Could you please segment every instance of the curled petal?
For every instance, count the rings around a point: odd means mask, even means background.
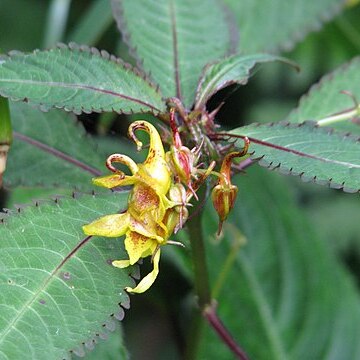
[[[137,173],[138,169],[138,167],[136,163],[129,157],[125,155],[121,154],[112,154],[107,158],[106,163],[107,168],[112,172],[124,175],[119,169],[116,168],[111,164],[116,163],[120,163],[127,166],[130,170],[132,174],[133,174]]]
[[[148,185],[153,187],[156,192],[160,195],[164,195],[168,192],[171,182],[171,175],[169,166],[165,159],[165,154],[162,142],[159,134],[153,125],[145,121],[136,121],[129,126],[128,134],[137,145],[140,150],[142,146],[142,142],[138,140],[135,134],[135,130],[142,130],[148,132],[150,139],[150,143],[148,155],[144,163],[139,165],[139,170],[136,176],[140,182],[141,180]]]
[[[130,216],[127,212],[122,214],[114,214],[105,216],[98,219],[89,224],[83,226],[82,229],[86,235],[90,235],[110,237],[117,237],[121,236],[125,234],[129,227],[130,220]]]
[[[153,258],[153,270],[147,275],[143,278],[135,288],[131,288],[127,287],[126,290],[131,293],[142,293],[149,289],[156,279],[157,276],[159,272],[160,248],[159,250],[155,250],[155,254]]]
[[[129,176],[118,174],[112,174],[114,175],[110,175],[94,178],[92,180],[95,185],[111,189],[116,187],[123,186],[132,185],[136,182],[136,178],[133,176]]]
[[[151,124],[145,121],[135,121],[129,126],[128,130],[128,134],[131,139],[136,143],[138,150],[141,150],[143,143],[135,136],[135,131],[139,129],[145,131],[149,134],[150,140],[150,144],[148,157],[145,162],[150,161],[149,157],[154,156],[158,156],[164,158],[165,155],[162,142],[159,134],[155,127]],[[150,154],[155,151],[154,155]]]

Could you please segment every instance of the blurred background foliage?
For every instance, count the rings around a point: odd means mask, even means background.
[[[217,121],[225,127],[254,122],[270,122],[283,120],[297,104],[301,96],[323,76],[360,53],[360,1],[351,1],[343,12],[317,32],[307,35],[305,39],[284,55],[298,63],[302,72],[297,73],[281,64],[272,64],[261,67],[246,87],[226,89],[212,99],[209,108],[216,108],[225,98],[227,102],[219,112]],[[89,44],[113,53],[133,63],[112,19],[108,0],[0,0],[0,48],[3,53],[14,49],[24,51],[52,46],[58,41],[65,42],[73,41]],[[169,254],[165,258],[159,280],[146,296],[132,297],[132,309],[127,314],[123,322],[127,346],[134,359],[148,358],[161,359],[175,358],[174,349],[183,345],[184,339],[178,336],[183,325],[174,320],[180,310],[176,300],[187,296],[191,286],[186,274],[181,273]],[[320,236],[348,268],[359,284],[360,276],[360,233],[357,218],[360,213],[359,196],[303,183],[298,178],[286,177],[287,181],[300,208],[304,209]],[[131,118],[112,114],[79,116],[88,131],[103,138],[104,148],[109,137],[118,137],[124,133]],[[23,188],[12,191],[1,190],[1,205],[11,208],[16,204],[28,203],[35,198],[45,198],[54,193],[54,189]],[[98,346],[87,358],[100,359],[112,359],[110,348],[116,349],[120,337],[116,331],[105,347]],[[176,288],[167,286],[175,281]],[[161,289],[167,289],[166,299]],[[142,346],[138,346],[139,339],[143,339]],[[56,194],[62,193],[62,189],[56,189]],[[184,313],[184,319],[190,314]]]

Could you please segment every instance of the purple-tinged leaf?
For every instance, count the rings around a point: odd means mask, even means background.
[[[242,138],[246,135],[250,140],[250,153],[252,152],[252,158],[259,159],[260,164],[272,170],[277,170],[285,174],[299,175],[304,181],[310,181],[335,188],[342,189],[347,192],[358,192],[360,188],[360,143],[359,138],[336,133],[329,129],[316,127],[314,123],[306,122],[301,124],[279,123],[260,125],[250,125],[233,130],[229,133]],[[238,140],[237,145],[241,148],[243,140]]]
[[[147,112],[160,113],[165,111],[165,105],[158,90],[138,71],[106,52],[84,46],[70,44],[69,46],[63,45],[57,48],[44,51],[37,51],[27,54],[13,52],[6,56],[0,56],[0,94],[13,100],[22,100],[38,105],[43,111],[52,108],[61,108],[75,113],[108,112],[114,111],[120,113]]]

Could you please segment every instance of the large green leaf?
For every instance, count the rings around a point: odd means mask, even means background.
[[[164,104],[158,91],[138,72],[106,52],[84,46],[70,44],[69,47],[64,45],[60,47],[45,51],[37,51],[27,54],[13,52],[8,56],[0,56],[0,94],[15,100],[24,100],[38,105],[46,110],[52,107],[63,108],[68,111],[72,111],[76,113],[84,112],[88,113],[92,112],[115,111],[120,113],[143,112],[149,111],[157,113],[165,110]]]
[[[241,53],[265,52],[292,48],[295,43],[303,39],[308,32],[317,30],[321,27],[322,23],[334,17],[340,10],[344,3],[344,0],[321,0],[317,1],[309,0],[244,0],[240,1],[236,0],[225,0],[225,2],[230,8],[236,19],[240,35],[239,45]]]
[[[279,60],[286,61],[286,59],[268,54],[254,54],[252,55],[244,56],[234,55],[224,59],[216,63],[206,66],[199,83],[196,94],[196,101],[195,108],[200,109],[204,106],[211,96],[220,90],[232,84],[237,84],[244,85],[247,83],[252,71],[257,64],[267,62]]]
[[[148,72],[161,89],[163,94],[166,98],[175,96],[183,100],[185,106],[190,107],[193,103],[197,84],[199,80],[202,68],[208,63],[223,57],[230,51],[230,34],[227,15],[217,0],[159,0],[155,1],[141,0],[137,1],[129,0],[112,0],[114,15],[120,29],[136,57],[141,60],[141,64],[144,70]]]
[[[215,241],[214,235],[216,231],[217,221],[215,211],[206,211],[203,221],[204,232],[207,239],[208,264],[213,287],[218,304],[218,314],[229,329],[237,342],[240,343],[251,359],[263,360],[306,359],[334,359],[351,360],[360,358],[358,335],[360,328],[360,300],[358,292],[352,280],[332,255],[330,249],[320,240],[303,215],[289,193],[285,182],[274,174],[267,174],[259,169],[251,169],[247,176],[239,177],[236,182],[239,187],[239,199],[229,219],[231,223],[225,224],[225,237],[221,240]],[[230,351],[219,340],[211,328],[207,328],[198,359],[231,359]],[[244,234],[247,239],[245,245],[241,245]]]
[[[310,181],[336,188],[340,188],[348,192],[357,192],[360,188],[360,145],[358,138],[336,134],[327,128],[318,128],[312,123],[293,124],[287,123],[274,123],[262,125],[256,124],[235,129],[230,133],[239,136],[248,136],[251,143],[249,151],[253,153],[252,158],[260,158],[260,164],[270,169],[275,169],[285,174],[299,175],[303,181]],[[237,145],[242,147],[242,140],[238,140]]]
[[[80,355],[83,351],[81,344],[87,343],[91,346],[93,338],[105,331],[104,324],[112,328],[110,315],[123,317],[123,310],[118,304],[129,307],[129,297],[123,289],[127,286],[134,286],[134,281],[128,276],[133,269],[125,269],[121,270],[110,265],[111,259],[127,259],[122,240],[96,237],[87,237],[83,234],[81,226],[105,214],[117,212],[125,208],[128,194],[122,192],[96,196],[84,195],[78,199],[69,198],[26,208],[17,213],[10,214],[0,226],[0,247],[1,251],[0,270],[0,339],[1,359],[58,359],[69,358],[68,350],[75,349]]]
[[[88,352],[85,357],[86,360],[112,360],[129,359],[130,356],[125,347],[124,342],[123,330],[121,326],[117,326],[115,330],[109,334],[108,338],[104,341],[100,341],[92,351]],[[122,325],[119,322],[118,325]]]
[[[9,156],[7,169],[4,179],[5,185],[10,187],[19,186],[36,186],[69,188],[87,190],[94,189],[90,178],[100,175],[105,168],[105,156],[98,152],[94,142],[85,132],[81,124],[71,115],[59,110],[55,110],[45,113],[39,111],[21,103],[11,103],[11,110],[14,133],[14,141]]]
[[[111,7],[108,0],[94,0],[83,15],[78,21],[73,31],[68,36],[69,41],[73,41],[77,43],[86,44],[96,44],[106,30],[112,22],[112,18]]]
[[[319,83],[313,86],[308,93],[301,98],[298,107],[292,111],[286,120],[299,123],[308,120],[312,120],[316,121],[350,109],[355,106],[354,101],[349,95],[341,94],[342,90],[353,96],[355,100],[360,101],[360,57],[356,57],[350,63],[346,64],[330,74],[321,79]],[[331,126],[344,131],[350,131],[360,135],[360,128],[359,124],[354,123],[349,120],[331,124]]]

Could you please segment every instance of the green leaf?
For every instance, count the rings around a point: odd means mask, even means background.
[[[116,360],[129,359],[130,356],[125,347],[124,342],[123,330],[120,323],[118,323],[114,332],[110,333],[108,337],[105,341],[101,341],[97,344],[93,350],[86,354],[85,360]]]
[[[203,222],[204,232],[208,238],[207,249],[209,269],[218,305],[218,314],[235,339],[247,353],[250,359],[264,360],[303,359],[333,359],[352,360],[360,357],[360,349],[357,335],[360,330],[360,301],[359,294],[353,281],[334,257],[325,242],[320,240],[289,193],[286,183],[280,177],[265,173],[258,168],[252,168],[247,175],[239,178],[235,181],[239,188],[239,197],[228,223],[224,224],[225,238],[215,240],[217,221],[214,211],[206,210]],[[198,359],[231,359],[230,352],[209,327],[207,327]],[[244,246],[243,242],[243,236],[247,238]]]
[[[352,108],[355,106],[354,101],[349,95],[341,94],[342,91],[346,91],[354,97],[360,103],[360,57],[356,57],[349,63],[342,66],[332,73],[322,78],[319,83],[313,86],[308,93],[301,98],[298,107],[291,112],[287,119],[289,121],[299,123],[308,120],[312,120],[317,121]],[[350,131],[356,134],[360,135],[360,128],[359,124],[351,122],[352,119],[332,124],[334,128],[345,131]]]
[[[190,108],[194,101],[195,92],[203,67],[208,63],[220,59],[230,52],[230,42],[229,20],[223,7],[215,0],[204,1],[200,0],[164,0],[154,1],[142,0],[138,1],[128,0],[112,0],[114,15],[118,25],[134,54],[141,62],[143,69],[150,74],[153,79],[160,87],[165,98],[176,97],[180,98],[186,107]]]
[[[272,170],[278,170],[283,174],[299,175],[303,181],[311,181],[323,185],[327,185],[333,188],[342,189],[347,192],[357,192],[360,188],[360,145],[358,138],[336,134],[325,128],[318,128],[312,123],[293,124],[287,123],[275,123],[263,125],[256,124],[235,129],[229,133],[242,137],[247,135],[251,143],[249,151],[254,159],[260,158],[260,164]],[[237,145],[241,147],[243,141],[238,140]]]
[[[83,234],[81,226],[103,215],[120,211],[126,206],[128,194],[124,192],[97,196],[84,195],[78,199],[69,198],[26,208],[17,213],[10,214],[0,226],[0,292],[1,296],[0,339],[0,346],[2,357],[8,359],[68,359],[71,355],[67,352],[72,349],[79,354],[83,353],[82,343],[92,346],[92,340],[113,327],[112,313],[121,320],[124,312],[120,305],[127,308],[130,300],[124,289],[127,286],[134,286],[134,281],[128,276],[134,269],[118,269],[110,265],[110,260],[127,258],[122,240],[96,237],[87,237]]]
[[[195,108],[200,109],[204,106],[211,96],[220,90],[230,85],[235,84],[245,85],[247,83],[252,71],[257,64],[276,60],[280,61],[289,62],[284,58],[283,58],[267,54],[255,54],[251,55],[245,56],[234,55],[224,59],[216,63],[206,66],[199,83],[196,95],[196,103]]]
[[[45,51],[37,51],[27,54],[13,52],[8,56],[0,56],[0,94],[13,100],[25,100],[40,106],[44,111],[53,107],[60,108],[77,113],[83,112],[87,113],[94,112],[114,111],[120,113],[143,112],[150,111],[156,113],[164,111],[165,107],[160,95],[154,87],[134,69],[104,51],[100,51],[94,48],[70,44],[68,48],[66,45]]]
[[[45,113],[39,111],[21,103],[11,103],[11,109],[14,131],[14,140],[13,145],[9,153],[7,170],[4,177],[4,184],[9,187],[20,186],[32,186],[55,187],[88,190],[95,189],[91,182],[92,177],[101,175],[102,171],[106,170],[105,165],[106,157],[97,151],[97,147],[90,137],[86,136],[85,130],[75,117],[60,110],[55,110]]]
[[[69,41],[73,41],[77,43],[86,44],[96,44],[106,30],[112,22],[112,17],[111,8],[108,0],[96,0],[91,3],[81,19],[77,21],[77,23],[75,27],[68,37]]]
[[[318,231],[324,240],[338,255],[351,257],[352,256],[358,257],[360,253],[359,223],[355,221],[354,215],[360,213],[360,203],[358,197],[347,194],[343,194],[344,196],[331,197],[317,196],[314,194],[307,202],[305,210],[309,215],[314,225],[318,227]]]
[[[323,0],[319,1],[305,0],[294,0],[290,1],[284,0],[225,0],[231,11],[235,16],[240,34],[239,42],[239,46],[241,53],[251,54],[257,52],[272,52],[282,49],[289,50],[298,42],[304,38],[309,32],[317,30],[322,26],[323,22],[332,19],[340,10],[344,4],[344,0]]]

